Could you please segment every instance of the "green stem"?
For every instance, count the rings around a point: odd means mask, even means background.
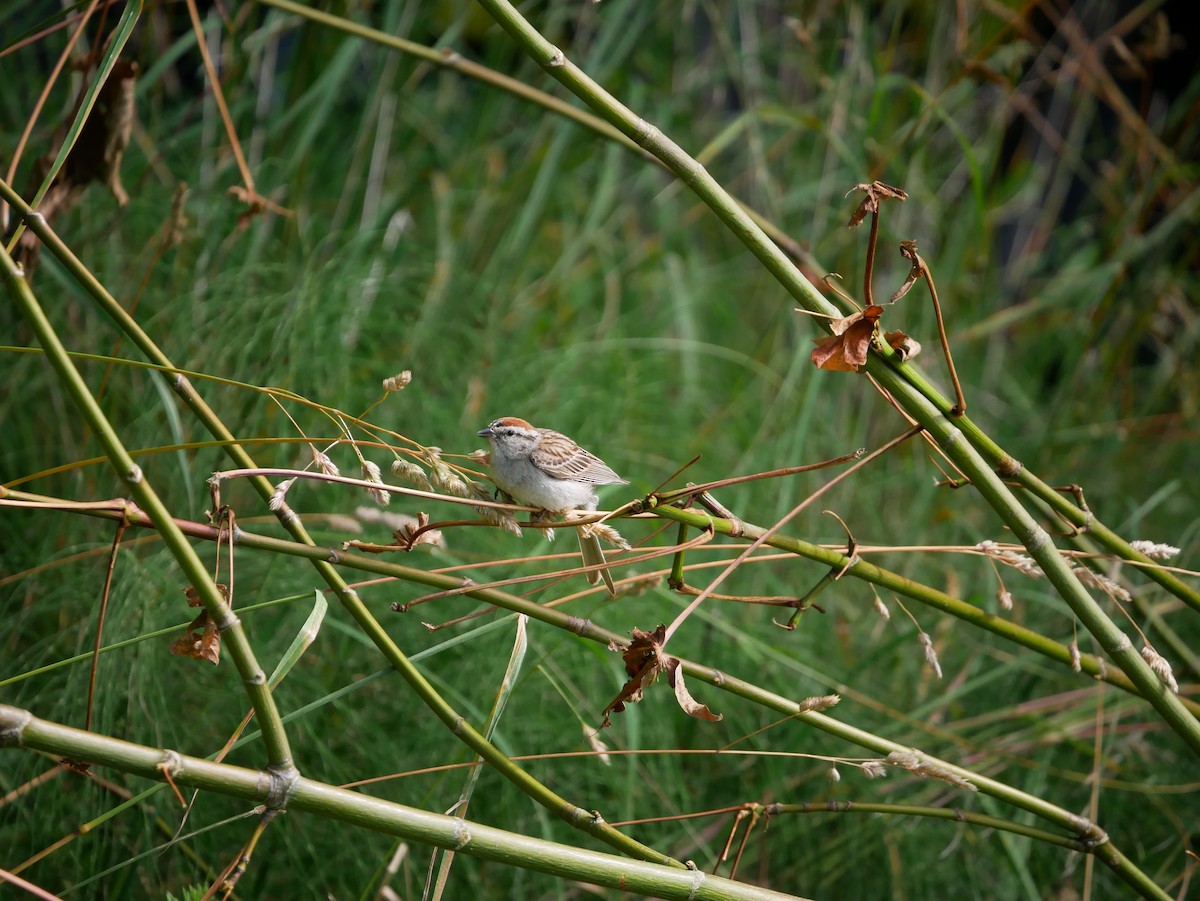
[[[683,659],[686,673],[745,700],[791,716],[800,715],[806,723],[837,737],[884,755],[909,748],[817,713],[806,712],[797,702],[715,669]],[[252,534],[239,529],[235,540],[240,547],[304,556],[324,555],[341,565],[436,587],[453,587],[461,584],[461,578],[453,575],[433,573],[389,563],[370,556],[351,554],[327,548],[310,548],[293,542]],[[1093,823],[1041,799],[947,762],[924,755],[925,759],[970,781],[982,791],[1020,808],[1030,811],[1074,833],[1097,840],[1104,832]],[[466,596],[531,617],[605,646],[615,643],[626,645],[629,639],[606,630],[591,622],[497,590],[482,588],[468,592]],[[200,523],[180,523],[181,527],[195,537],[215,540],[216,528]],[[709,524],[708,516],[670,507],[658,507],[657,512],[671,518],[680,513]],[[839,552],[817,548],[828,562],[845,559]],[[106,517],[114,515],[111,510],[78,510],[89,516]],[[728,521],[712,519],[711,523],[718,532],[730,528]],[[776,547],[787,548],[790,540],[776,536],[770,540]],[[748,536],[758,528],[742,523]],[[135,515],[130,524],[139,524]]]
[[[500,751],[450,706],[395,643],[330,562],[330,550],[317,547],[296,513],[285,503],[276,512],[281,523],[299,545],[307,549],[310,562],[355,621],[418,696],[460,740],[533,799],[565,821],[633,857],[679,867],[681,863],[621,833],[588,810],[571,803],[538,781]],[[44,244],[54,254],[134,344],[155,364],[174,371],[168,382],[238,466],[244,469],[257,469],[252,458],[186,378],[137,323],[50,228],[43,217],[34,214],[21,198],[0,178],[0,196],[12,206]],[[262,475],[249,480],[265,503],[270,500],[275,487]],[[279,739],[264,721],[264,733],[270,743]],[[72,366],[64,351],[63,363]]]
[[[1173,729],[1200,755],[1200,724],[1174,694],[1161,683],[1131,643],[1088,594],[1066,564],[1044,530],[1037,525],[964,438],[961,419],[949,422],[945,413],[877,355],[871,355],[866,370],[891,392],[899,406],[929,431],[1023,543],[1078,618]],[[564,52],[549,42],[506,0],[479,0],[480,4],[539,65],[640,146],[654,154],[712,209],[804,309],[831,316],[838,314],[702,165],[647,121],[641,119],[566,58]]]
[[[261,772],[139,745],[42,720],[22,709],[0,704],[0,746],[21,747],[87,761],[163,782],[165,768],[175,784],[238,798],[251,803],[285,806],[289,812],[309,813],[413,841],[585,883],[598,884],[641,895],[688,901],[797,901],[793,896],[705,874],[701,871],[642,862],[517,834],[462,819],[428,812],[300,777],[283,789],[264,782]]]
[[[838,551],[788,536],[770,535],[765,544],[812,560],[901,595],[989,631],[1055,661],[1071,666],[1071,649],[1032,630],[992,614],[952,596],[865,561],[854,562]],[[449,591],[463,586],[460,576],[435,573],[390,562],[373,555],[359,554],[259,535],[239,528],[235,537],[240,547],[316,560],[332,560],[336,565]],[[464,595],[516,612],[603,644],[629,639],[598,627],[594,623],[519,597],[491,589],[468,591]],[[660,504],[651,510],[655,515],[678,522],[682,527],[711,528],[720,534],[755,539],[767,530],[751,523],[733,522],[700,512]],[[1080,671],[1140,698],[1139,692],[1124,673],[1107,666],[1095,655],[1079,654]],[[96,518],[125,519],[130,525],[149,526],[149,521],[136,510],[123,511],[103,508],[69,510]],[[212,525],[177,519],[178,526],[191,537],[214,542],[219,532]],[[50,505],[58,503],[56,498],[0,487],[0,497]],[[1200,703],[1184,698],[1183,703],[1200,716]]]
[[[1061,492],[1046,483],[1004,450],[966,415],[954,421],[965,437],[1003,477],[1013,480],[1073,526],[1086,532],[1110,553],[1137,564],[1140,572],[1200,613],[1200,591],[1131,546],[1126,540],[1106,526],[1090,511],[1079,507]],[[892,353],[887,355],[888,363],[930,401],[941,412],[949,416],[953,405],[933,387],[920,370],[910,364],[901,362]]]
[[[792,537],[775,535],[764,543],[781,550],[785,550],[845,572],[845,576],[852,576],[907,597],[997,635],[1063,664],[1072,665],[1072,655],[1068,647],[1032,630],[990,613],[952,596],[860,559],[856,563],[841,552]],[[701,513],[660,504],[651,510],[655,515],[702,529],[711,527],[721,534],[756,538],[765,531],[762,527],[741,521],[736,524]],[[1093,654],[1080,654],[1079,661],[1081,671],[1095,679],[1103,681],[1139,697],[1140,692],[1123,672],[1114,671]],[[1191,710],[1200,716],[1200,703],[1184,700]]]
[[[841,317],[842,313],[825,299],[804,276],[779,246],[771,240],[751,215],[695,160],[654,126],[632,112],[570,61],[561,50],[548,41],[506,0],[479,0],[480,4],[538,64],[638,146],[654,155],[668,169],[696,193],[734,233],[805,309],[831,317]]]
[[[880,814],[898,816],[916,816],[965,823],[985,829],[1004,831],[1082,853],[1095,853],[1099,856],[1112,855],[1112,860],[1119,865],[1114,867],[1120,877],[1144,897],[1168,901],[1169,895],[1136,868],[1127,868],[1124,856],[1110,845],[1100,849],[1093,848],[1088,842],[996,817],[956,808],[951,808],[850,801],[828,801],[768,805],[765,810],[766,815],[774,816],[786,813],[802,814],[841,813]]]
[[[81,412],[90,429],[95,433],[112,465],[163,540],[220,631],[262,728],[270,766],[280,774],[294,775],[296,771],[281,718],[267,683],[266,675],[258,664],[241,623],[219,591],[208,571],[141,469],[133,460],[76,368],[25,279],[24,274],[6,251],[0,249],[0,266],[11,296],[31,327],[66,390]],[[45,222],[40,216],[31,218],[35,222]]]
[[[1129,678],[1139,692],[1196,754],[1200,757],[1200,724],[1176,694],[1170,691],[1150,668],[1133,644],[1082,585],[1048,534],[1019,502],[960,429],[961,419],[951,420],[915,387],[878,357],[868,359],[867,369],[906,411],[924,425],[950,459],[965,475],[1028,551],[1078,619]]]

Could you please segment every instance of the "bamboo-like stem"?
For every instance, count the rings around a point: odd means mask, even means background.
[[[0,746],[19,747],[84,760],[162,782],[167,772],[177,785],[219,793],[256,804],[281,805],[292,813],[309,813],[456,852],[582,882],[603,885],[635,894],[687,901],[797,901],[794,896],[708,875],[694,868],[680,869],[560,844],[398,804],[300,777],[282,793],[263,780],[261,772],[126,742],[42,720],[22,709],[0,704]]]
[[[1125,560],[1139,564],[1145,575],[1195,610],[1200,613],[1200,590],[1188,584],[1173,573],[1154,564],[1153,560],[1130,546],[1128,542],[1109,528],[1090,511],[1081,508],[1041,479],[1008,453],[979,427],[969,416],[955,417],[955,424],[967,439],[1001,475],[1014,481],[1075,527],[1085,531],[1108,551]],[[940,411],[949,417],[954,405],[931,384],[920,370],[911,364],[900,361],[893,352],[884,348],[885,359],[896,369]]]
[[[963,437],[958,417],[952,422],[895,369],[873,354],[866,368],[894,397],[901,407],[936,438],[947,455],[970,477],[984,498],[1014,531],[1081,622],[1109,653],[1138,689],[1196,754],[1200,755],[1200,723],[1158,679],[1127,638],[1085,590],[1048,537]],[[714,212],[808,312],[836,316],[836,311],[701,165],[657,129],[637,116],[569,60],[562,50],[550,43],[506,0],[479,0],[480,4],[538,64],[629,137],[659,158],[711,208]]]
[[[972,783],[982,792],[1037,815],[1083,838],[1106,864],[1132,885],[1151,884],[1138,868],[1113,846],[1102,829],[1092,822],[1037,797],[971,771],[923,754],[923,759]],[[733,695],[800,720],[831,735],[883,755],[913,750],[803,707],[798,703],[722,671],[683,659],[681,663],[688,677],[695,677]],[[239,529],[234,537],[238,546],[331,560],[343,565],[435,586],[448,587],[459,584],[458,577],[400,566],[372,557],[351,554],[248,533]],[[627,644],[628,638],[608,631],[591,622],[497,590],[481,588],[468,592],[468,596],[537,619],[603,645]],[[656,509],[661,516],[701,528],[709,527],[727,533],[735,528],[730,522],[693,511],[664,506]],[[809,544],[805,555],[832,564],[847,560],[841,553]],[[216,541],[217,528],[199,523],[179,523],[191,535]],[[861,561],[847,571],[864,576],[874,569],[876,578],[884,572]],[[806,543],[776,535],[767,542],[777,547],[801,546]],[[112,510],[82,509],[76,512],[99,517],[120,516]],[[764,529],[744,523],[737,524],[747,537],[763,534]],[[892,578],[875,582],[889,587],[908,580],[889,574]],[[997,619],[949,597],[948,600],[990,619]],[[1089,655],[1082,658],[1082,665],[1099,667],[1099,662]],[[130,524],[140,524],[141,515],[135,511],[129,514]],[[9,491],[13,495],[32,499],[35,495]],[[1112,673],[1105,676],[1111,681],[1122,674]],[[1135,693],[1133,687],[1112,683]],[[1031,632],[1039,641],[1054,644]],[[1069,650],[1061,649],[1069,660]],[[1150,892],[1146,897],[1160,897]]]
[[[689,678],[695,677],[733,695],[800,720],[831,735],[883,755],[912,749],[802,707],[799,703],[724,672],[683,659],[682,664]],[[1123,861],[1112,865],[1125,880],[1137,885],[1146,877],[1110,845],[1104,831],[1096,824],[1037,797],[969,770],[924,754],[923,759],[972,783],[982,792],[1037,815],[1090,842],[1104,861]],[[336,563],[433,585],[458,584],[457,577],[404,567],[369,557],[342,553],[329,549],[310,548],[280,539],[252,535],[240,530],[235,538],[240,546],[307,556],[315,553],[329,555]],[[480,588],[469,593],[470,597],[537,619],[603,645],[626,644],[629,640],[587,621],[496,590]],[[705,514],[660,506],[659,514],[701,527],[711,524],[718,532],[731,528],[729,521],[714,519]],[[216,529],[210,526],[191,523],[195,536],[215,538]],[[838,552],[818,548],[830,563],[847,559]],[[743,523],[747,537],[766,531]],[[770,542],[776,546],[785,546],[788,540],[776,535]],[[93,516],[109,516],[112,511],[79,511]]]
[[[953,463],[963,472],[1026,548],[1074,614],[1135,685],[1138,691],[1196,754],[1200,757],[1200,722],[1182,702],[1155,674],[1133,644],[1083,586],[1048,534],[1021,504],[972,444],[966,440],[959,426],[961,419],[951,419],[937,409],[923,394],[877,357],[868,360],[867,369],[906,411],[924,425]]]
[[[641,148],[650,152],[703,200],[806,310],[831,318],[841,318],[841,311],[825,299],[745,210],[707,171],[703,166],[655,127],[622,104],[569,60],[563,52],[548,41],[506,0],[479,0],[480,4],[539,65]]]
[[[287,737],[264,672],[257,661],[241,623],[219,591],[208,571],[141,469],[134,461],[87,386],[31,290],[22,272],[6,251],[0,250],[0,266],[10,294],[38,339],[64,387],[101,443],[113,467],[154,526],[219,629],[261,726],[271,769],[282,775],[297,775]]]
[[[570,802],[548,788],[508,758],[449,705],[397,645],[331,563],[328,549],[319,549],[293,510],[284,503],[277,512],[278,519],[301,547],[309,548],[308,559],[354,620],[406,682],[452,733],[525,793],[566,822],[633,857],[679,867],[684,865],[620,832],[586,809]],[[0,179],[0,196],[7,200],[35,233],[131,340],[152,362],[176,372],[168,380],[171,386],[224,449],[227,455],[242,469],[256,469],[253,459],[178,369],[46,223],[44,217],[32,213],[27,203]],[[263,475],[252,476],[249,481],[265,502],[270,500],[274,487]]]
[[[480,587],[464,590],[461,577],[397,564],[381,558],[256,534],[239,527],[234,538],[239,547],[333,562],[339,566],[450,591],[515,612],[603,644],[628,642],[628,638],[602,629],[591,622],[544,605],[491,588]],[[852,560],[841,552],[789,536],[773,535],[763,543],[800,556],[901,595],[990,632],[1069,667],[1072,663],[1071,650],[1063,644],[952,596],[864,560]],[[756,540],[767,530],[752,523],[719,518],[703,512],[658,504],[650,510],[654,515],[700,530],[711,528],[719,534]],[[1140,693],[1124,673],[1109,666],[1093,654],[1079,654],[1080,672],[1140,698]],[[112,501],[103,506],[92,505],[65,510],[99,518],[126,520],[130,525],[151,526],[149,519],[135,509],[122,510]],[[177,519],[178,526],[190,537],[216,542],[219,532],[213,525]],[[57,499],[0,486],[0,498],[59,506]],[[1181,701],[1200,717],[1200,703],[1184,697]]]

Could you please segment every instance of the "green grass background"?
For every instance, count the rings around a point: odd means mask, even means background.
[[[617,501],[649,491],[699,453],[686,477],[698,481],[819,460],[883,442],[904,425],[861,377],[816,371],[807,359],[816,326],[686,189],[640,158],[521,99],[387,49],[248,4],[206,18],[226,93],[259,190],[293,213],[239,220],[227,188],[239,182],[182,7],[151,5],[126,54],[141,61],[137,129],[123,169],[131,200],[123,210],[97,185],[55,228],[181,366],[251,385],[277,386],[354,414],[379,398],[381,378],[411,368],[413,385],[372,412],[372,420],[451,455],[480,446],[473,433],[497,415],[518,415],[576,436],[633,483]],[[1196,79],[1175,51],[1138,79],[1106,44],[1099,74],[1077,75],[1079,54],[1042,8],[937,4],[605,3],[527,4],[523,11],[580,66],[695,156],[727,187],[806,247],[817,265],[859,296],[866,232],[846,230],[853,184],[878,178],[909,191],[909,202],[885,208],[875,290],[886,298],[908,273],[895,242],[914,237],[934,272],[972,416],[1009,451],[1053,484],[1082,483],[1095,511],[1125,536],[1170,542],[1194,561],[1197,542]],[[867,586],[841,582],[791,635],[774,627],[765,609],[710,601],[676,638],[675,651],[792,697],[841,692],[835,716],[1086,813],[1093,766],[1105,776],[1097,819],[1151,876],[1178,892],[1194,818],[1195,762],[1139,702],[910,603],[938,650],[945,678],[933,679],[907,617],[879,621]],[[739,875],[788,892],[819,897],[1120,897],[1124,890],[1107,871],[1087,882],[1083,858],[1012,836],[913,818],[820,814],[775,817],[749,839]],[[753,801],[880,800],[1006,810],[940,783],[894,777],[878,783],[806,758],[664,756],[530,762],[539,779],[610,821],[668,816]],[[2,510],[0,681],[90,649],[111,527],[80,517]],[[166,841],[146,807],[115,818],[24,874],[50,889],[80,897],[160,897],[206,879],[182,850],[219,869],[250,832],[236,802],[202,795],[170,850],[132,859]],[[217,749],[245,711],[231,672],[168,656],[165,636],[102,657],[95,729],[200,755]],[[825,497],[788,528],[807,540],[840,541],[834,509],[866,544],[949,545],[1006,539],[994,514],[967,490],[938,489],[926,449],[913,442]],[[462,746],[389,675],[296,718],[289,726],[304,774],[335,783],[467,759]],[[512,755],[577,750],[622,680],[619,656],[534,623],[528,662],[495,738]],[[142,465],[178,516],[201,520],[209,501],[204,479],[226,463],[217,450],[162,450],[207,437],[147,371],[84,361],[79,365],[131,448],[157,449]],[[242,897],[371,898],[392,840],[298,815],[273,824],[238,892]],[[410,655],[480,629],[421,664],[449,701],[478,723],[487,716],[513,635],[498,613],[434,635],[421,626],[470,612],[473,602],[453,598],[397,616],[386,609],[423,591],[390,583],[361,593]],[[0,478],[9,483],[101,454],[41,357],[9,349],[0,354]],[[329,11],[468,56],[554,94],[563,91],[466,4],[394,2]],[[663,688],[619,716],[602,738],[616,749],[720,748],[775,718],[703,685],[692,689],[726,718],[715,726],[686,719]],[[190,619],[171,558],[152,540],[120,553],[105,630],[106,641],[131,638]],[[237,605],[292,599],[245,615],[251,638],[269,668],[305,619],[316,582],[306,562],[237,553]],[[16,864],[116,803],[102,787],[63,777],[0,809],[1,867]],[[337,608],[277,698],[286,714],[380,671],[382,661]],[[111,326],[47,253],[32,285],[71,350],[120,355]],[[58,31],[1,57],[0,143],[6,161],[65,36]],[[871,559],[994,611],[996,579],[985,560],[934,553],[890,553]],[[576,898],[587,889],[459,856],[448,897]],[[89,667],[82,662],[0,687],[0,700],[80,725]],[[469,812],[477,820],[562,841],[587,842],[486,771]],[[631,826],[637,838],[710,870],[731,828],[729,816]],[[297,437],[281,410],[254,390],[202,383],[203,394],[240,437]],[[687,601],[663,588],[631,598],[577,601],[570,609],[621,633],[671,620]],[[769,525],[827,479],[820,473],[738,486],[720,496],[739,516]],[[477,529],[448,531],[448,549],[409,557],[428,567],[535,553],[542,544]],[[1046,585],[1006,574],[1019,622],[1068,642],[1073,620]],[[737,593],[801,594],[823,573],[811,563],[786,561],[748,568],[726,585]],[[457,800],[464,771],[381,782],[370,792],[440,812]],[[21,488],[78,499],[114,497],[120,486],[104,462],[32,479]],[[791,723],[739,743],[740,748],[858,757],[859,750]],[[884,318],[925,343],[924,368],[943,383],[927,292],[920,285]],[[366,499],[345,489],[299,487],[291,502],[305,514],[349,512]],[[1193,648],[1200,631],[1160,590],[1139,588],[1148,608]],[[61,82],[25,156],[18,189],[73,96]],[[183,241],[155,255],[178,182],[189,184]],[[430,852],[414,846],[391,884],[404,897],[419,897]],[[248,529],[279,533],[244,484],[224,492]],[[0,766],[0,787],[9,792],[47,767],[45,760],[9,752]],[[334,437],[328,420],[295,403],[287,409],[307,435]],[[40,15],[0,12],[5,46],[34,28]],[[254,450],[262,465],[295,465],[302,449],[289,443]],[[1079,11],[1094,41],[1116,18],[1101,3]],[[4,344],[32,343],[13,309],[1,305]],[[1153,31],[1153,11],[1121,34],[1131,48]],[[152,810],[177,827],[178,804],[160,792]],[[318,541],[353,538],[313,516]],[[262,749],[249,745],[232,760],[258,766]]]

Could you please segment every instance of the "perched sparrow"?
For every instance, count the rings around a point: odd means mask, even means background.
[[[490,462],[494,481],[498,488],[519,503],[554,513],[563,513],[573,510],[595,510],[599,500],[592,486],[610,484],[628,484],[600,459],[561,433],[532,426],[526,421],[512,416],[495,420],[477,434],[488,439],[491,446]],[[599,538],[577,529],[584,564],[589,566],[605,562]],[[602,576],[609,592],[615,594],[611,576],[606,569],[587,573],[589,583],[596,584]]]

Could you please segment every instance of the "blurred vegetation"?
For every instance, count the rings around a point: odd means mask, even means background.
[[[340,437],[322,413],[252,389],[270,385],[355,415],[379,400],[381,379],[411,368],[414,383],[373,411],[371,420],[450,456],[479,447],[474,432],[498,415],[517,415],[573,435],[633,483],[613,504],[653,490],[694,457],[693,482],[811,462],[882,444],[905,426],[863,378],[814,370],[808,355],[819,330],[688,190],[639,156],[522,98],[393,50],[253,3],[205,11],[205,35],[257,190],[287,212],[248,212],[228,190],[242,184],[183,5],[148,4],[124,56],[138,61],[137,120],[122,168],[126,206],[97,183],[51,225],[179,366],[228,381],[197,386],[263,465],[304,465],[305,445],[271,440]],[[1185,569],[1200,547],[1195,448],[1198,436],[1198,35],[1181,32],[1183,4],[963,4],[528,2],[521,9],[573,61],[692,154],[727,188],[803,246],[810,279],[837,271],[847,292],[860,295],[866,230],[847,230],[853,184],[879,179],[909,192],[883,216],[875,293],[887,298],[908,272],[895,243],[915,238],[934,273],[972,416],[1013,455],[1053,484],[1082,483],[1091,509],[1124,535],[1179,545]],[[792,634],[771,625],[771,609],[709,600],[678,634],[676,652],[789,697],[841,693],[834,716],[1096,817],[1141,868],[1174,895],[1187,882],[1196,761],[1144,704],[947,617],[907,604],[936,647],[944,678],[926,668],[913,624],[891,601],[891,622],[878,618],[868,586],[840,582]],[[1085,857],[1012,835],[924,819],[820,813],[774,817],[748,839],[738,877],[814,897],[1119,897],[1124,887]],[[735,826],[731,816],[671,818],[749,802],[886,801],[1012,812],[929,779],[872,781],[814,758],[662,755],[529,761],[532,774],[612,822],[665,817],[628,830],[643,842],[711,871]],[[156,540],[131,533],[116,565],[104,630],[106,644],[174,626],[176,631],[100,657],[94,730],[200,755],[217,751],[245,712],[232,670],[167,656],[167,645],[189,619],[177,568]],[[0,519],[0,701],[82,726],[89,662],[16,678],[91,648],[112,528],[98,520],[5,508]],[[333,784],[468,760],[468,752],[408,692],[373,649],[334,606],[318,639],[276,694],[284,714],[327,698],[288,725],[301,770]],[[48,889],[75,897],[178,897],[223,867],[249,833],[239,802],[202,794],[181,828],[178,803],[164,791],[49,855],[23,874]],[[0,481],[11,487],[78,500],[114,497],[122,488],[41,356],[15,308],[0,303]],[[973,493],[944,488],[924,446],[912,441],[799,515],[787,532],[821,543],[845,540],[831,508],[866,545],[947,546],[1012,539]],[[623,679],[619,655],[534,623],[529,658],[494,740],[514,756],[579,750]],[[207,436],[148,370],[80,359],[83,375],[177,517],[204,520],[208,474],[229,465]],[[478,609],[462,597],[389,613],[426,589],[390,581],[360,591],[406,653],[435,650],[420,666],[448,700],[477,724],[487,717],[513,638],[500,612],[433,634],[424,628]],[[242,897],[373,897],[395,844],[387,837],[299,815],[272,825],[237,893]],[[726,718],[717,725],[686,719],[663,688],[628,708],[601,737],[612,749],[738,749],[862,757],[858,750],[710,689],[691,687]],[[467,57],[557,96],[566,94],[471,5],[388,1],[327,11]],[[0,10],[0,157],[6,169],[79,10],[32,2]],[[1074,620],[1047,585],[1004,573],[1017,607],[1000,612],[994,570],[977,557],[894,550],[869,559],[1068,643]],[[0,806],[0,867],[10,869],[118,803],[108,786],[64,775]],[[268,670],[306,618],[317,581],[307,562],[237,551],[237,607],[281,599],[244,617]],[[139,360],[58,262],[44,251],[30,271],[34,290],[71,351]],[[458,856],[448,897],[581,897],[579,886]],[[566,843],[586,841],[485,769],[470,818]],[[328,519],[369,502],[345,487],[299,485],[288,498],[322,542],[389,541],[388,527]],[[568,550],[483,529],[448,529],[445,549],[419,549],[402,561],[427,568]],[[663,585],[642,595],[576,600],[567,608],[621,634],[671,620],[688,601]],[[769,526],[828,478],[820,473],[737,485],[718,496],[741,517]],[[11,182],[25,197],[80,89],[78,71],[55,81]],[[722,592],[798,596],[823,574],[800,559],[745,567]],[[466,777],[461,769],[378,782],[366,791],[433,811],[451,807]],[[1186,648],[1200,645],[1196,619],[1156,586],[1137,584],[1132,616],[1152,636],[1165,624]],[[921,285],[886,315],[927,347],[921,364],[942,385],[933,317]],[[255,495],[233,482],[223,496],[250,531],[283,534]],[[429,850],[412,847],[389,883],[401,898],[420,896]],[[5,753],[0,788],[9,793],[48,768],[45,759]],[[74,56],[99,48],[118,11],[88,27]],[[452,519],[459,514],[397,499],[394,508]],[[479,581],[524,573],[520,564],[470,572]],[[1168,653],[1192,698],[1199,675]],[[544,602],[577,589],[578,578],[533,595]],[[261,766],[261,746],[249,744],[230,760]],[[642,540],[650,527],[625,520],[622,534]],[[358,471],[345,448],[332,452],[345,473]]]

